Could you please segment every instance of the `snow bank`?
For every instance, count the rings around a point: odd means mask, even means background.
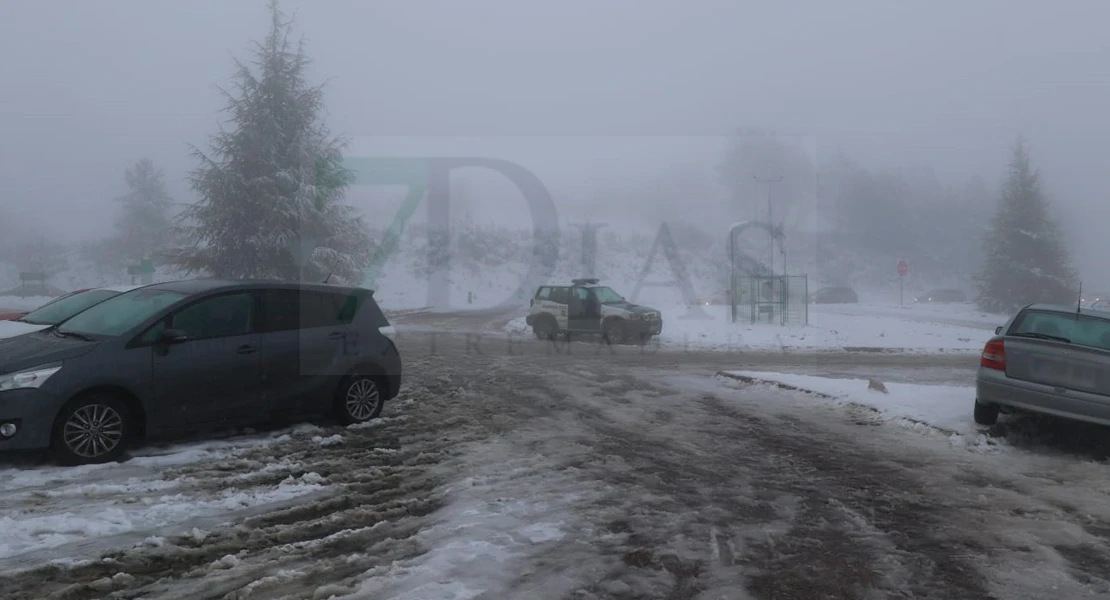
[[[948,436],[953,445],[975,448],[991,445],[990,440],[973,421],[972,414],[975,395],[974,386],[927,385],[903,383],[884,383],[888,393],[869,389],[869,379],[842,379],[783,373],[747,371],[728,371],[720,373],[722,377],[757,384],[765,384],[812,393],[816,401],[866,408],[874,420],[887,422],[923,432]]]

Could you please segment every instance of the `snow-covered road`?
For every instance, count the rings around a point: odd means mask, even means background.
[[[803,393],[725,381],[713,375],[728,367],[848,375],[860,370],[893,381],[913,379],[915,364],[931,365],[925,378],[949,383],[960,356],[771,356],[714,353],[646,353],[577,344],[569,351],[521,338],[512,349],[469,336],[405,333],[400,339],[407,366],[404,396],[372,427],[305,426],[144,449],[119,465],[71,470],[20,463],[0,468],[0,514],[7,516],[0,541],[0,589],[12,600],[130,598],[488,600],[512,599],[981,598],[1110,597],[1110,476],[1103,461],[1056,435],[1057,424],[1007,421],[993,432],[1000,443],[972,448],[940,436],[860,418],[849,406],[818,402]]]

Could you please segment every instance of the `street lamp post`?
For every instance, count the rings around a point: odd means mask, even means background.
[[[775,228],[773,220],[771,188],[771,184],[783,181],[783,176],[779,176],[775,178],[763,178],[753,175],[753,179],[759,183],[766,184],[767,188],[768,225],[771,233],[769,238],[768,259],[769,257],[768,270],[770,275],[774,275],[774,256]]]

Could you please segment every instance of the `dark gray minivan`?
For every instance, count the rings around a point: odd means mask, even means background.
[[[231,426],[258,423],[270,418],[332,413],[344,424],[368,421],[380,415],[384,402],[397,396],[401,381],[401,360],[392,338],[393,330],[369,289],[272,281],[235,281],[196,279],[150,285],[115,296],[47,330],[0,341],[0,450],[52,449],[60,461],[70,465],[116,460],[128,442],[212,425]]]

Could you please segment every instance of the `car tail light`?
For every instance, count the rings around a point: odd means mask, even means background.
[[[379,332],[384,336],[391,340],[396,341],[397,333],[395,327],[391,325],[379,327]]]
[[[1002,340],[992,340],[987,343],[982,353],[980,365],[982,367],[1004,371],[1006,367],[1004,341]]]

